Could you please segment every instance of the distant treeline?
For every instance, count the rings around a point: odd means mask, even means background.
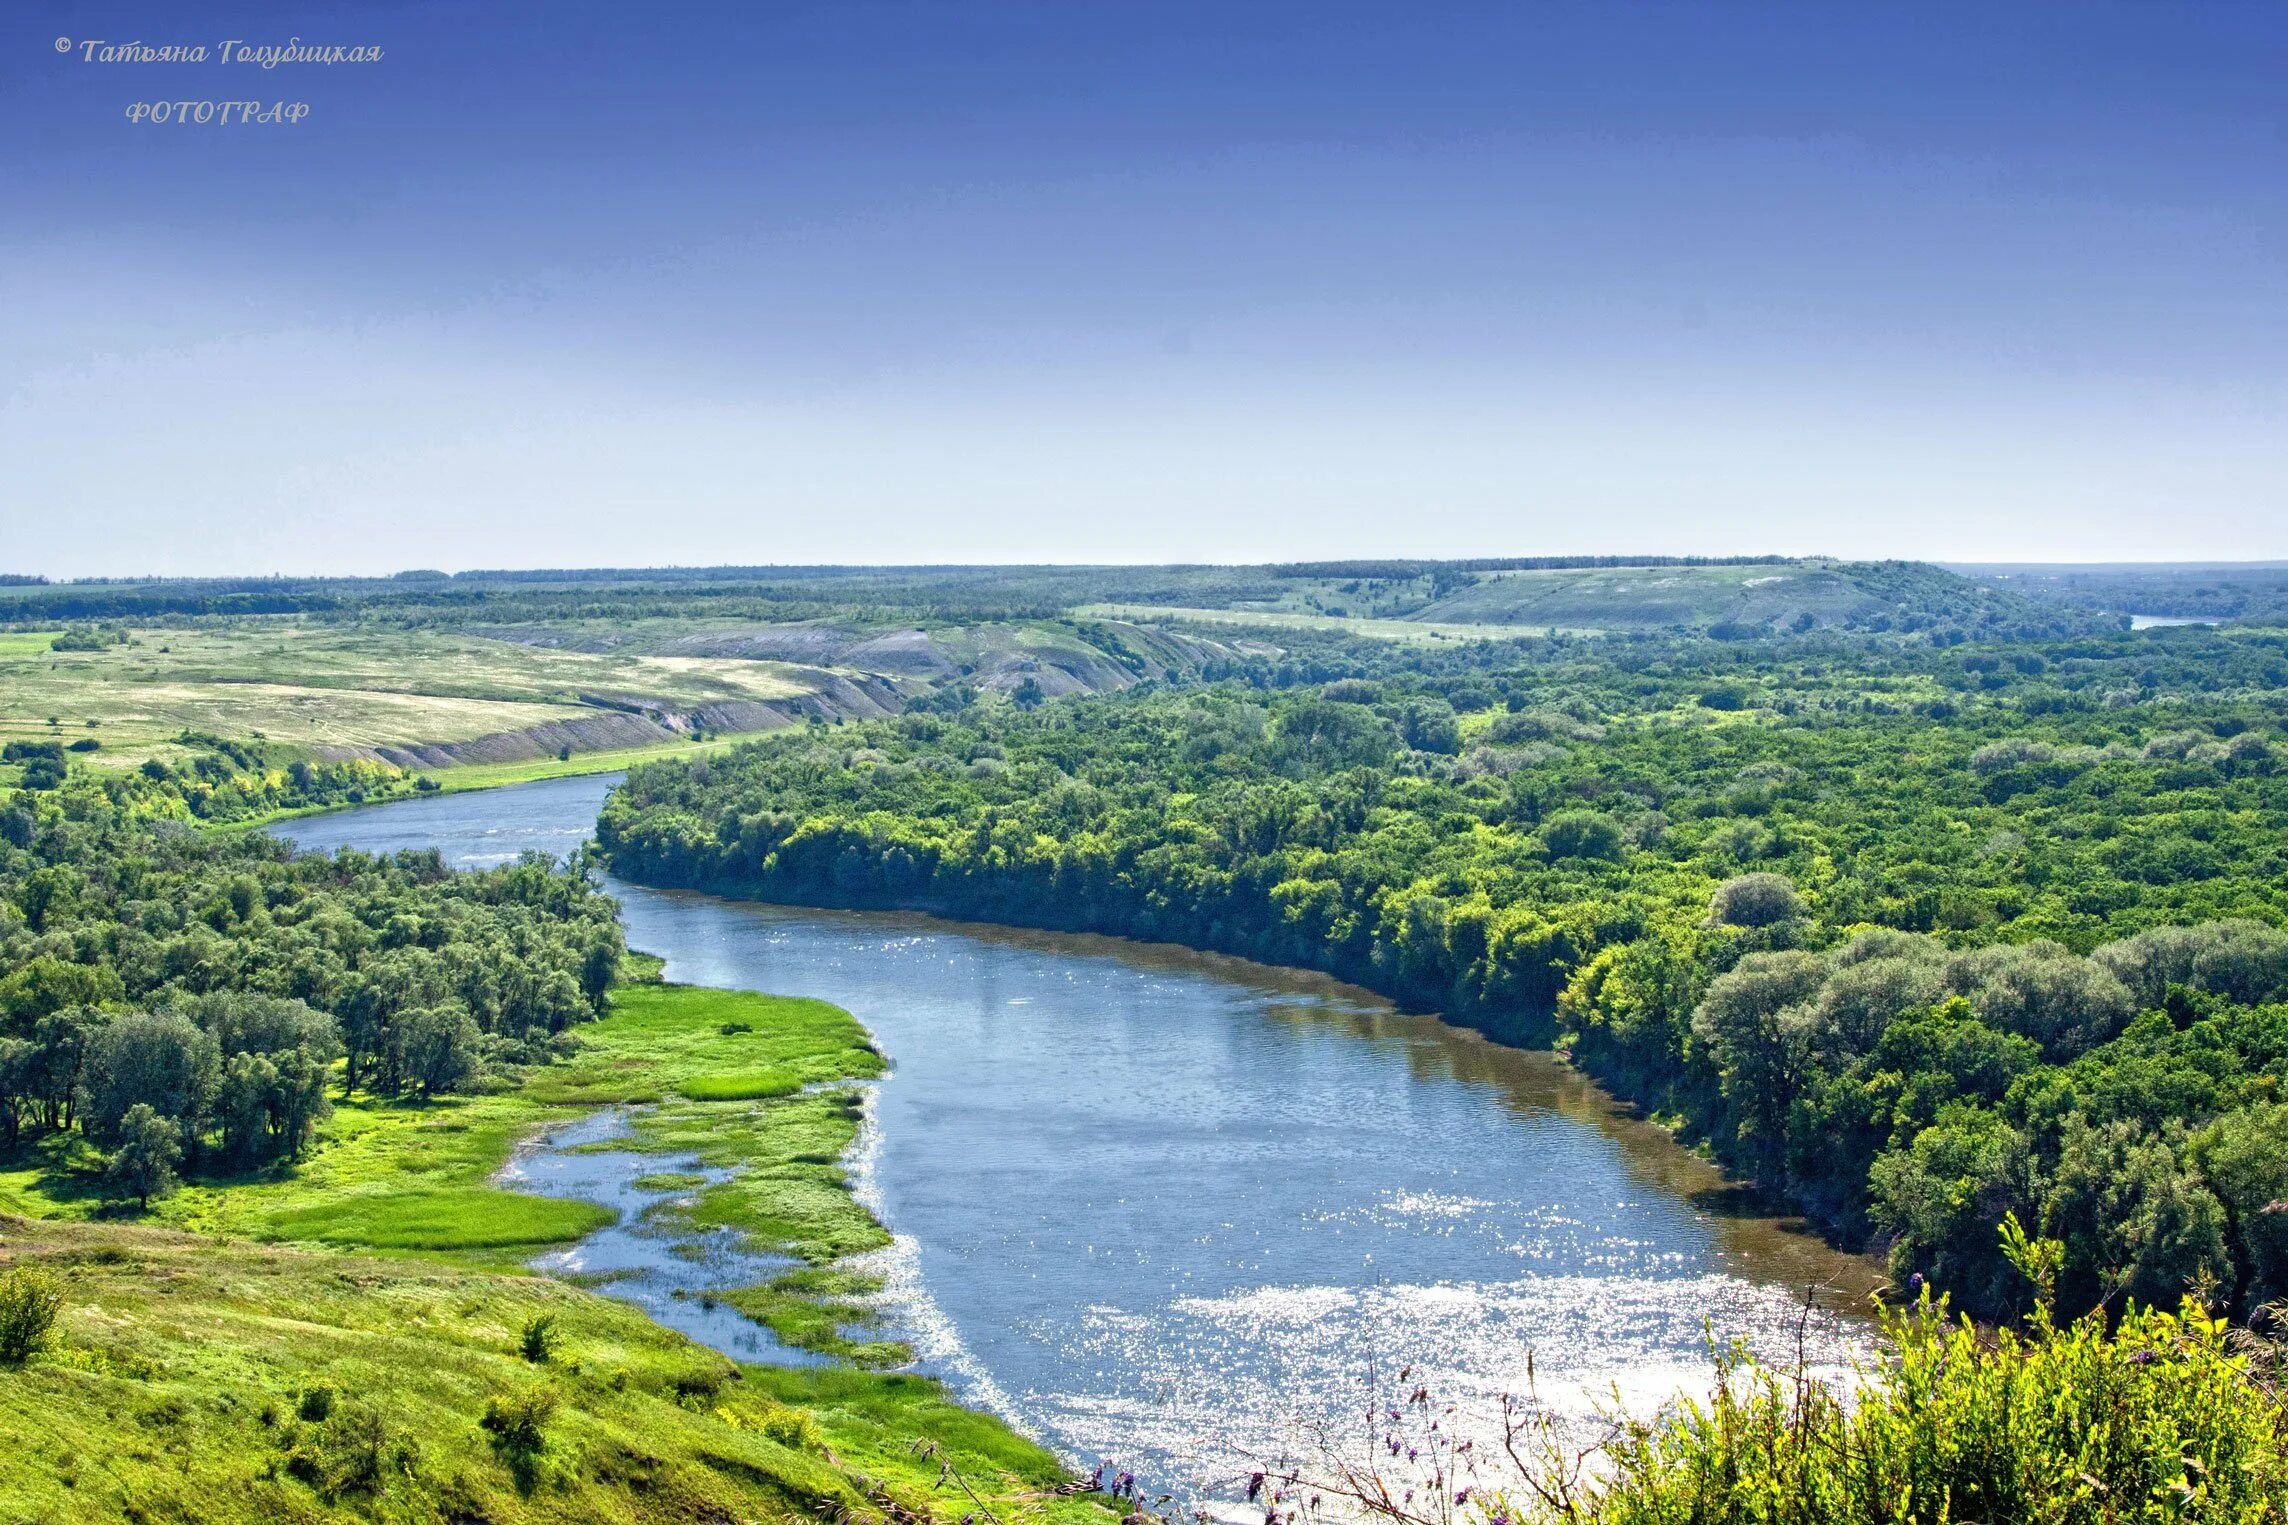
[[[1992,587],[2074,608],[2182,618],[2276,622],[2288,619],[2288,565],[2249,565],[2044,567],[2040,566],[1972,567],[1961,569]]]

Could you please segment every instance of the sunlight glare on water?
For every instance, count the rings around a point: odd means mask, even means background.
[[[1110,939],[996,931],[917,918],[786,909],[618,885],[631,947],[665,956],[671,980],[825,998],[854,1011],[892,1059],[852,1166],[859,1191],[897,1238],[868,1262],[887,1277],[892,1321],[928,1369],[1086,1466],[1105,1459],[1180,1497],[1235,1496],[1254,1459],[1315,1455],[1322,1442],[1357,1449],[1369,1400],[1409,1363],[1474,1434],[1496,1435],[1500,1397],[1534,1386],[1553,1410],[1578,1417],[1618,1403],[1639,1414],[1707,1381],[1711,1338],[1837,1368],[1868,1348],[1867,1325],[1853,1313],[1878,1271],[1738,1209],[1717,1174],[1547,1055],[1503,1048],[1320,977]],[[510,841],[562,852],[581,839],[606,786],[591,778],[387,806],[283,827],[305,846],[438,846],[451,862],[481,864]],[[1818,1308],[1803,1309],[1809,1283],[1830,1284]]]

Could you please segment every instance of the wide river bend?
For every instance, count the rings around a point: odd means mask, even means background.
[[[882,1255],[892,1322],[929,1370],[1085,1466],[1109,1459],[1161,1489],[1226,1496],[1251,1461],[1357,1433],[1372,1390],[1406,1362],[1472,1425],[1487,1426],[1501,1394],[1524,1391],[1529,1353],[1541,1398],[1578,1413],[1617,1401],[1639,1412],[1706,1381],[1710,1337],[1839,1364],[1867,1347],[1861,1307],[1876,1268],[1735,1207],[1718,1174],[1547,1054],[1505,1048],[1320,976],[1115,939],[1010,931],[912,916],[803,911],[614,883],[631,947],[664,956],[670,980],[823,998],[855,1012],[892,1060],[854,1163],[862,1194],[898,1240]],[[560,855],[586,838],[612,777],[587,777],[401,802],[284,823],[277,831],[308,850],[436,848],[456,867],[488,867],[534,849]],[[747,1360],[759,1347],[713,1316],[681,1327]],[[609,1246],[616,1261],[642,1249],[622,1225]],[[1825,1287],[1807,1318],[1805,1288]]]

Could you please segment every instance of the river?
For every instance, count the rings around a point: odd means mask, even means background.
[[[1086,1466],[1105,1458],[1179,1494],[1226,1493],[1252,1457],[1313,1450],[1320,1434],[1352,1435],[1373,1389],[1405,1362],[1481,1434],[1501,1394],[1525,1390],[1529,1354],[1541,1398],[1572,1414],[1617,1401],[1639,1412],[1706,1382],[1710,1335],[1835,1366],[1867,1348],[1867,1326],[1853,1312],[1877,1279],[1872,1265],[1736,1208],[1718,1173],[1546,1054],[1505,1048],[1320,976],[1115,939],[1011,931],[902,915],[802,911],[613,883],[632,947],[664,956],[669,980],[825,998],[856,1013],[892,1060],[854,1162],[861,1193],[898,1241],[881,1256],[895,1329],[915,1344],[919,1365]],[[594,776],[402,802],[285,823],[277,830],[306,849],[436,847],[458,868],[577,846],[613,779]],[[677,1326],[746,1360],[758,1351],[711,1320]],[[638,1241],[609,1228],[618,1257]],[[1807,1313],[1804,1290],[1828,1287]]]

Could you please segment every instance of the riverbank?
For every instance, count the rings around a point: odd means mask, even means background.
[[[627,1108],[632,1134],[614,1146],[707,1160],[713,1180],[676,1199],[677,1214],[804,1267],[735,1298],[785,1343],[844,1358],[896,1361],[904,1353],[862,1340],[864,1285],[833,1265],[888,1238],[851,1192],[841,1159],[858,1131],[857,1085],[881,1073],[881,1059],[853,1017],[821,1002],[639,982],[621,986],[570,1062],[529,1072],[509,1091],[421,1103],[344,1102],[305,1161],[257,1176],[192,1186],[154,1203],[143,1225],[100,1222],[99,1160],[54,1142],[0,1171],[0,1254],[52,1269],[65,1287],[60,1346],[6,1386],[0,1405],[31,1404],[39,1423],[11,1426],[64,1456],[107,1456],[102,1464],[0,1465],[0,1514],[39,1519],[116,1518],[120,1497],[181,1519],[324,1518],[358,1491],[330,1481],[333,1451],[364,1446],[381,1461],[368,1491],[389,1495],[409,1518],[608,1519],[692,1513],[730,1501],[809,1513],[968,1513],[977,1506],[939,1471],[940,1459],[989,1500],[1036,1499],[1058,1519],[1098,1519],[1094,1503],[1058,1495],[1060,1463],[989,1416],[959,1407],[930,1379],[833,1366],[738,1366],[598,1292],[522,1273],[525,1260],[575,1241],[611,1217],[593,1205],[503,1191],[493,1182],[521,1138],[603,1107]],[[540,1383],[562,1416],[530,1457],[508,1458],[480,1426],[489,1396],[513,1401]],[[357,1440],[302,1412],[303,1394],[330,1383],[372,1412]],[[557,1353],[535,1364],[518,1353],[527,1320],[553,1316]],[[166,1415],[123,1444],[115,1417],[130,1398],[135,1412]]]

